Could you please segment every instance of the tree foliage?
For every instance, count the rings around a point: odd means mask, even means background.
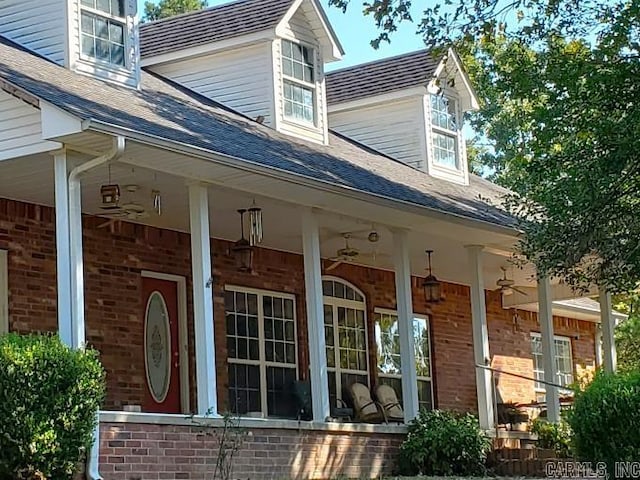
[[[640,112],[634,102],[640,93],[640,0],[613,0],[606,3],[592,0],[518,0],[491,2],[484,0],[445,0],[436,3],[426,2],[421,20],[411,18],[411,0],[370,0],[363,3],[364,13],[371,16],[382,32],[372,43],[388,40],[401,22],[414,21],[427,46],[435,49],[452,45],[461,53],[481,101],[481,110],[470,117],[472,124],[489,147],[477,158],[491,170],[495,180],[516,192],[507,204],[521,220],[524,233],[520,250],[543,272],[579,287],[597,283],[619,292],[636,289],[640,276],[640,217],[636,212],[640,198]],[[330,0],[331,4],[345,9],[351,0]]]
[[[202,9],[207,6],[207,0],[159,0],[158,2],[146,1],[144,5],[144,10],[143,21],[152,21],[170,17],[181,14]]]

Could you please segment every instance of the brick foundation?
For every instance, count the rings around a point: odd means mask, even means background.
[[[241,448],[235,456],[232,478],[259,480],[264,479],[327,479],[342,476],[349,478],[372,478],[391,474],[394,470],[399,445],[403,438],[402,434],[379,433],[333,432],[318,430],[278,429],[247,429],[247,435]],[[212,479],[219,445],[215,435],[221,431],[211,427],[130,423],[101,423],[100,471],[105,480]]]
[[[191,293],[190,243],[188,234],[122,222],[110,229],[97,227],[105,221],[94,217],[84,217],[84,250],[87,336],[89,343],[99,350],[107,373],[108,391],[105,409],[119,410],[126,404],[142,404],[145,388],[143,350],[143,310],[141,290],[141,272],[145,270],[183,276],[187,281],[190,362],[191,408],[195,405],[195,375]],[[0,249],[8,250],[10,299],[9,304],[10,329],[17,332],[56,331],[56,274],[54,213],[52,208],[0,199]],[[427,305],[424,301],[419,277],[412,280],[415,313],[430,315],[432,340],[432,357],[435,403],[437,407],[468,411],[477,410],[469,287],[453,284],[443,284],[444,301],[436,305]],[[255,271],[250,274],[239,272],[229,252],[229,242],[212,239],[216,349],[219,402],[223,409],[227,403],[227,372],[223,290],[227,284],[291,293],[297,297],[299,372],[303,377],[308,370],[307,334],[304,295],[303,261],[300,255],[259,248],[255,256]],[[520,321],[513,323],[514,310],[502,310],[499,293],[487,292],[487,315],[491,350],[495,367],[528,376],[533,376],[530,340],[530,332],[539,330],[536,313],[519,312]],[[368,310],[371,384],[376,383],[376,365],[373,314],[375,307],[395,309],[395,288],[393,272],[343,264],[330,273],[352,283],[364,293]],[[557,334],[571,337],[574,361],[577,370],[592,367],[595,362],[595,323],[556,317],[554,321]],[[505,401],[529,402],[535,398],[533,383],[503,375],[499,380],[500,393]]]

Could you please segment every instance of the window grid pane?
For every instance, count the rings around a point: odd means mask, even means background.
[[[433,144],[434,162],[437,164],[453,168],[458,168],[456,142],[456,137],[436,132],[433,132]]]
[[[115,65],[124,66],[125,62],[124,47],[124,24],[113,21],[82,10],[81,17],[81,46],[82,54],[88,57],[107,62]]]
[[[302,45],[285,40],[282,40],[282,50],[283,70],[285,74],[298,80],[310,83],[314,83],[314,54],[312,49]]]
[[[556,381],[559,385],[568,386],[573,382],[573,363],[571,353],[571,343],[569,338],[554,338],[555,353]],[[544,380],[544,370],[542,346],[541,336],[537,335],[532,335],[531,339],[534,374],[535,380]],[[545,390],[545,384],[536,381],[535,390]]]
[[[431,95],[431,116],[433,125],[445,129],[450,130],[454,132],[458,130],[456,121],[455,102],[441,95]]]
[[[314,94],[313,89],[303,86],[294,84],[288,81],[284,81],[284,101],[285,115],[292,118],[310,123],[314,121]]]
[[[232,411],[240,414],[257,411],[267,415],[282,417],[295,418],[295,402],[291,396],[292,384],[296,379],[297,373],[295,322],[295,307],[293,299],[274,295],[229,290],[225,292],[225,300],[229,377],[229,397]],[[267,401],[263,405],[263,396]]]

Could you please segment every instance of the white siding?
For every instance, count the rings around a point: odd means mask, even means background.
[[[346,136],[362,143],[407,164],[426,171],[425,124],[422,107],[422,96],[400,101],[390,101],[386,103],[354,110],[329,113],[329,127]]]
[[[0,34],[61,64],[65,62],[65,41],[66,27],[65,12],[66,0],[0,0]]]
[[[274,77],[277,121],[278,129],[283,132],[291,134],[298,137],[312,140],[321,143],[327,143],[328,137],[328,130],[326,100],[324,90],[324,63],[317,35],[311,27],[306,14],[299,8],[286,25],[283,25],[279,32],[283,38],[293,40],[314,48],[315,54],[315,106],[316,116],[315,125],[308,125],[285,119],[284,115],[283,82],[281,63],[281,44],[278,39],[274,44],[273,54],[274,62]]]
[[[271,42],[266,42],[261,44],[236,49],[150,67],[154,71],[214,100],[222,103],[252,118],[261,115],[265,117],[265,124],[274,126],[273,107],[273,82]]]
[[[59,147],[57,143],[42,140],[41,117],[38,109],[0,90],[0,160],[8,159],[33,153],[45,151]]]

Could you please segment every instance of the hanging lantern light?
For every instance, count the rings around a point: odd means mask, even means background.
[[[428,303],[437,303],[441,301],[441,282],[433,275],[432,271],[431,256],[434,250],[425,250],[428,257],[428,265],[427,270],[428,274],[423,281],[422,285],[424,292],[425,301]]]
[[[250,245],[253,246],[257,245],[261,243],[263,239],[262,209],[259,207],[257,207],[254,200],[252,206],[248,209],[250,225],[249,240]]]
[[[107,210],[115,209],[119,208],[120,188],[118,184],[111,184],[111,167],[109,164],[108,169],[108,185],[101,185],[100,191],[102,203],[101,204],[101,208]]]
[[[241,226],[241,238],[236,242],[232,248],[239,270],[244,272],[248,272],[252,271],[253,255],[253,247],[250,243],[244,236],[244,215],[247,211],[247,209],[239,209],[238,212],[240,214]]]

